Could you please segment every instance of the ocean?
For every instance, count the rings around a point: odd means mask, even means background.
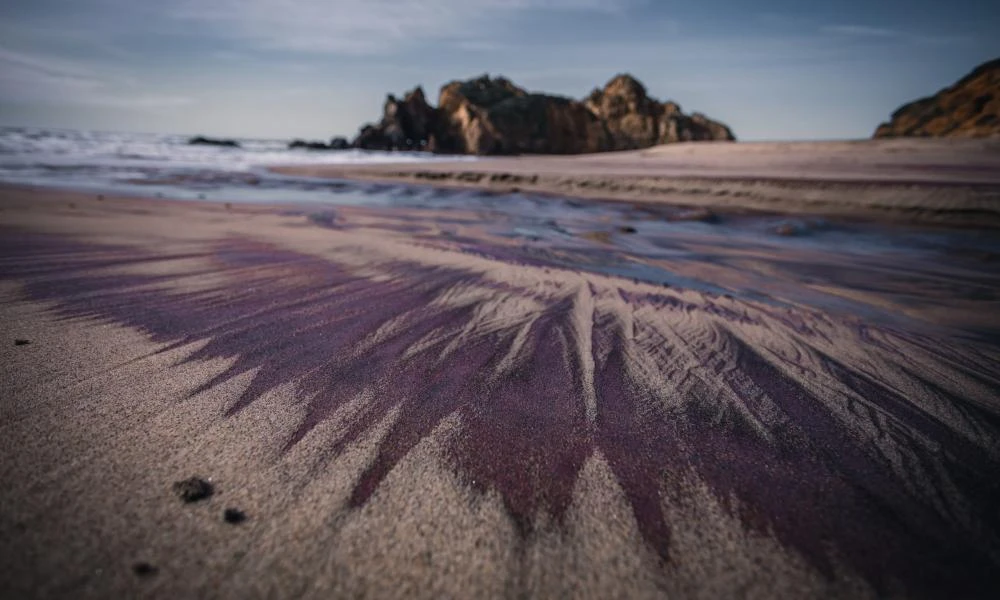
[[[0,182],[142,196],[208,200],[278,202],[324,201],[343,188],[314,180],[282,176],[267,171],[268,166],[314,164],[372,164],[392,162],[418,162],[448,160],[475,160],[471,157],[440,156],[427,153],[387,152],[359,150],[323,151],[287,148],[288,140],[249,138],[234,138],[241,146],[236,148],[188,144],[189,135],[106,132],[24,127],[1,127],[0,132]]]

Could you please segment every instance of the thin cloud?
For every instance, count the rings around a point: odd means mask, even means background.
[[[95,73],[83,66],[59,59],[20,52],[0,47],[0,99],[17,101],[31,101],[62,97],[78,97],[90,94],[101,87],[101,80]]]
[[[638,0],[368,0],[362,3],[355,0],[302,0],[291,7],[283,0],[216,0],[210,3],[192,0],[173,0],[164,7],[169,18],[211,28],[216,35],[243,40],[263,49],[318,53],[365,54],[385,54],[423,42],[460,38],[464,41],[480,40],[496,28],[497,23],[533,12],[551,12],[619,14],[635,4]]]
[[[911,44],[936,45],[945,45],[958,44],[972,41],[975,37],[965,34],[943,35],[931,35],[864,25],[846,24],[848,25],[830,25],[820,28],[823,33],[841,36],[874,39],[892,39]]]
[[[221,61],[236,62],[240,62],[248,60],[248,56],[243,53],[227,50],[212,51],[209,56],[213,59]]]
[[[495,41],[470,39],[466,40],[461,40],[457,41],[453,44],[456,49],[472,52],[496,52],[502,50],[508,46]]]
[[[12,50],[4,47],[0,47],[0,73],[12,69],[19,69],[38,73],[53,78],[84,80],[92,77],[92,71],[83,66],[66,60]]]
[[[903,34],[899,31],[890,29],[864,25],[845,24],[841,25],[830,25],[822,28],[822,32],[850,36],[859,37],[880,38],[897,37]]]
[[[141,87],[135,79],[116,72],[89,65],[47,56],[16,51],[0,46],[0,100],[18,102],[34,102],[39,101],[55,104],[71,104],[147,110],[155,110],[182,106],[192,103],[193,99],[186,96],[167,94],[134,93]]]
[[[192,104],[196,101],[189,96],[148,94],[136,96],[121,94],[112,94],[110,95],[96,95],[82,99],[82,103],[114,108],[120,108],[138,110],[154,111],[184,107]]]

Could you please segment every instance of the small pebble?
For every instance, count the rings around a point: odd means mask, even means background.
[[[238,524],[243,522],[247,519],[247,515],[243,511],[233,508],[227,508],[224,512],[224,519],[227,523],[234,524]]]
[[[667,217],[667,221],[693,221],[713,224],[719,222],[719,216],[711,210],[703,208],[696,208],[676,213]]]
[[[775,230],[775,234],[782,236],[796,236],[799,232],[798,228],[793,225],[788,223],[785,223],[778,226]]]
[[[175,482],[173,485],[173,489],[180,499],[186,503],[191,503],[208,498],[214,494],[214,486],[209,482],[197,477],[193,477],[186,480]]]
[[[17,346],[21,346],[30,344],[30,340],[24,339],[15,339],[14,341],[14,345]]]
[[[141,577],[149,577],[157,574],[158,568],[146,562],[138,562],[133,565],[132,569],[135,574]]]

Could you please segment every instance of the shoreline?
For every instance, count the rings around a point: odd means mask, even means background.
[[[477,161],[422,164],[272,166],[268,169],[277,174],[389,184],[408,184],[503,193],[523,192],[591,200],[624,202],[644,206],[674,206],[734,212],[762,212],[792,216],[812,216],[960,227],[1000,228],[1000,142],[989,140],[891,140],[887,141],[772,143],[720,143],[702,142],[669,145],[644,150],[590,155],[485,158]]]

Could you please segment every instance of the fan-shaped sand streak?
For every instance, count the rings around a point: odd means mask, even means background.
[[[842,562],[881,590],[899,581],[912,590],[978,591],[996,584],[1000,554],[999,482],[1000,403],[996,348],[973,340],[900,331],[800,306],[783,307],[566,270],[511,265],[458,255],[449,268],[443,250],[396,251],[382,244],[363,262],[356,245],[310,254],[240,237],[152,252],[132,246],[101,246],[54,237],[19,235],[5,237],[0,277],[21,282],[28,298],[53,303],[65,319],[93,319],[127,325],[170,347],[202,341],[185,362],[229,358],[228,366],[194,393],[249,375],[250,383],[227,409],[234,416],[280,385],[295,383],[305,416],[284,442],[287,453],[327,420],[366,399],[328,441],[328,463],[380,424],[392,422],[350,493],[350,507],[366,506],[393,469],[445,421],[454,425],[442,456],[469,489],[500,498],[519,535],[530,540],[540,522],[564,523],[584,468],[598,455],[616,481],[645,543],[665,564],[676,558],[670,497],[695,478],[749,530],[799,554],[815,568],[833,577]]]

